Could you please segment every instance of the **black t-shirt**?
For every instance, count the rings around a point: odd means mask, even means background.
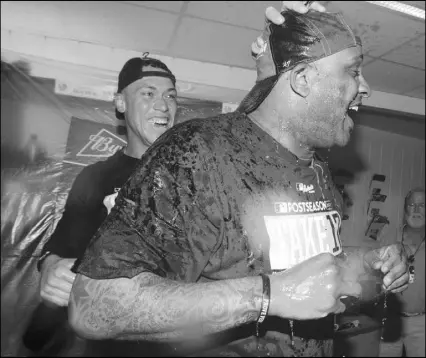
[[[88,166],[83,169],[76,178],[69,193],[65,206],[63,214],[54,232],[48,242],[44,245],[43,252],[49,251],[63,258],[75,258],[81,256],[84,252],[91,239],[99,227],[106,217],[112,206],[115,198],[120,188],[127,180],[140,160],[126,155],[121,150],[107,159]]]
[[[327,165],[316,156],[310,166],[299,166],[298,159],[243,114],[232,113],[214,118],[193,120],[177,125],[160,138],[145,154],[134,172],[117,197],[116,205],[93,239],[85,254],[74,266],[76,272],[98,280],[122,277],[131,278],[148,270],[162,277],[185,282],[207,282],[213,280],[244,277],[283,270],[322,252],[341,253],[342,247],[339,237],[342,211],[342,199],[331,180]],[[261,343],[263,353],[271,356],[306,355],[325,355],[330,346],[332,327],[330,319],[300,322],[295,322],[294,334],[306,339],[297,339],[296,352],[290,347],[288,321],[269,318],[263,324],[267,332]],[[205,354],[230,354],[239,356],[259,355],[253,329],[237,328],[239,339],[225,346],[218,345],[217,350]],[[242,339],[240,333],[247,330]]]

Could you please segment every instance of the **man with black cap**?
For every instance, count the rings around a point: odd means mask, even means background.
[[[174,124],[177,107],[177,95],[174,76],[164,63],[156,59],[146,57],[130,59],[124,66],[119,75],[118,89],[115,101],[117,118],[125,120],[127,132],[127,146],[106,160],[97,163],[84,168],[77,177],[70,191],[63,215],[54,233],[43,249],[43,253],[39,261],[42,275],[40,292],[43,299],[60,306],[67,306],[70,291],[74,276],[71,272],[66,272],[72,265],[76,257],[82,255],[86,246],[108,213],[108,208],[104,204],[105,198],[111,195],[116,196],[119,189],[125,183],[143,154],[156,139]],[[62,276],[66,281],[61,280]]]
[[[370,91],[362,73],[362,46],[340,14],[318,13],[298,14],[290,10],[284,14],[284,25],[267,24],[263,36],[264,43],[256,61],[258,76],[257,83],[236,112],[214,118],[193,120],[172,128],[149,149],[118,195],[115,207],[95,235],[82,258],[78,259],[72,270],[77,273],[69,304],[70,323],[78,335],[95,340],[111,339],[158,343],[157,355],[258,356],[331,356],[334,314],[346,310],[341,298],[361,295],[359,276],[367,270],[380,270],[383,274],[383,289],[398,293],[407,287],[408,278],[406,257],[397,244],[370,251],[344,252],[340,238],[342,199],[331,179],[327,165],[315,153],[315,148],[347,145],[353,123],[347,112],[358,107]]]
[[[133,58],[126,62],[119,74],[117,95],[115,99],[116,117],[125,121],[127,130],[127,146],[106,160],[85,167],[76,178],[69,193],[64,212],[54,232],[44,247],[37,266],[41,274],[40,293],[43,303],[39,306],[23,339],[25,345],[32,350],[41,350],[50,340],[50,331],[55,330],[60,320],[65,318],[66,309],[61,307],[68,306],[69,297],[75,275],[70,269],[76,258],[82,255],[90,240],[105,218],[113,205],[119,190],[129,177],[141,157],[150,145],[168,129],[173,126],[177,109],[177,94],[175,86],[176,78],[164,63],[145,54],[142,58]]]

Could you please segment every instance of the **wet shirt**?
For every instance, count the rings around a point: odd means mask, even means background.
[[[43,252],[49,251],[63,258],[75,258],[81,256],[84,252],[91,239],[113,206],[119,190],[129,177],[139,160],[135,158],[125,155],[122,151],[119,151],[107,159],[88,166],[83,169],[76,178],[69,193],[63,214],[54,232],[48,242],[44,245]]]
[[[284,270],[322,252],[342,253],[342,246],[339,238],[342,210],[342,200],[331,180],[327,165],[316,156],[310,166],[299,166],[298,159],[243,114],[232,113],[214,118],[192,120],[178,125],[167,132],[147,151],[132,176],[119,193],[113,210],[94,237],[82,259],[77,261],[74,271],[95,279],[131,278],[147,270],[162,277],[185,282],[208,282],[214,280],[238,278]],[[200,350],[198,354],[249,356],[325,355],[329,348],[333,325],[330,319],[295,322],[294,334],[305,339],[296,338],[296,351],[290,345],[288,321],[268,317],[263,324],[267,333],[257,343],[254,328],[249,325],[225,333],[225,337],[219,337],[214,351],[204,352]]]

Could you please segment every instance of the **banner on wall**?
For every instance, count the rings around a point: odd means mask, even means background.
[[[222,113],[224,114],[228,113],[233,112],[237,109],[239,104],[235,103],[228,103],[224,102],[223,104],[222,102]]]
[[[105,160],[127,144],[125,136],[117,133],[117,127],[111,125],[99,123],[72,117],[67,141],[66,154],[63,162],[69,164],[83,167],[92,164],[101,160]]]
[[[105,101],[110,102],[113,100],[115,92],[115,87],[111,86],[100,86],[86,85],[76,84],[69,81],[59,80],[55,80],[55,85],[54,90],[55,94],[71,96],[75,97],[88,98],[92,99]]]

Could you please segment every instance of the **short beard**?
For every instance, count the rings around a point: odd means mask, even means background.
[[[297,116],[287,117],[279,120],[279,128],[280,134],[288,133],[300,143],[311,149],[320,148],[329,148],[336,144],[339,145],[336,141],[336,133],[334,128],[335,127],[329,124],[331,118],[330,113],[321,113],[317,111],[311,111],[309,108],[302,112],[299,112]]]
[[[418,230],[423,229],[425,226],[425,219],[421,220],[422,219],[416,219],[406,218],[406,222],[409,227]]]

